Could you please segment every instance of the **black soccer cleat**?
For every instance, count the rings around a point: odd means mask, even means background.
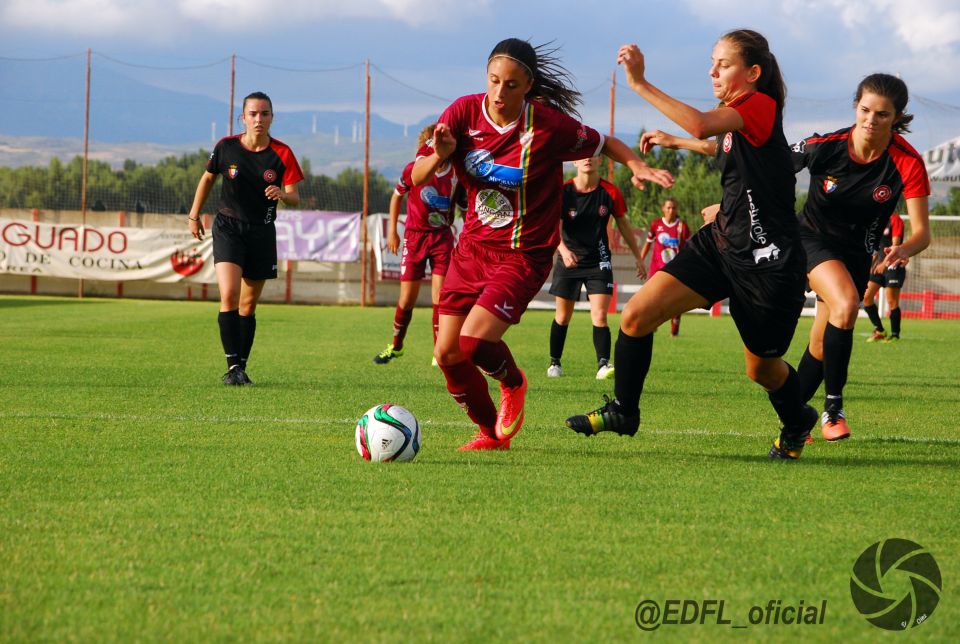
[[[252,384],[245,372],[240,366],[234,366],[228,370],[228,371],[223,377],[223,384],[233,386],[242,386],[248,384]]]
[[[779,438],[775,439],[771,448],[768,453],[768,458],[776,460],[795,460],[799,459],[809,436],[819,420],[819,415],[816,409],[808,405],[804,405],[800,419],[794,424],[782,427]]]
[[[599,408],[585,414],[572,416],[566,420],[566,426],[577,432],[588,436],[592,436],[603,431],[608,431],[616,433],[622,436],[634,436],[638,431],[640,420],[639,412],[632,415],[624,414],[616,400],[612,400],[604,394],[605,404]]]

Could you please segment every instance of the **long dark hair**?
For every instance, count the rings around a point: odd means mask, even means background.
[[[566,114],[578,116],[577,107],[581,101],[581,94],[573,86],[572,76],[561,64],[555,54],[559,51],[559,47],[552,47],[552,42],[533,47],[528,41],[515,38],[508,38],[498,43],[488,57],[488,64],[496,57],[506,57],[520,64],[533,81],[529,96]]]
[[[855,108],[866,91],[888,99],[893,103],[896,113],[896,119],[892,127],[893,132],[902,134],[910,131],[909,126],[915,116],[904,111],[907,105],[909,98],[907,86],[900,78],[889,74],[881,73],[875,73],[865,77],[858,85],[854,101]]]
[[[268,95],[260,91],[256,91],[244,97],[242,104],[242,111],[245,111],[245,106],[247,101],[252,99],[255,100],[266,100],[270,106],[271,113],[273,110],[272,101]]]
[[[737,49],[747,66],[759,65],[761,72],[756,89],[774,99],[780,111],[784,108],[786,97],[786,86],[776,58],[770,50],[768,40],[756,31],[745,29],[737,29],[727,33],[720,39],[730,41]]]

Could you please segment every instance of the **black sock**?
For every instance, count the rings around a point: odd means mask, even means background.
[[[863,307],[875,329],[881,333],[884,333],[884,328],[879,313],[877,304],[866,306]]]
[[[803,402],[808,402],[813,397],[823,380],[824,376],[824,371],[823,362],[814,357],[810,352],[808,345],[797,367],[797,371],[800,383],[801,398]]]
[[[824,348],[824,382],[826,398],[825,411],[840,411],[843,406],[842,392],[847,380],[849,363],[852,351],[853,339],[853,329],[840,329],[828,323],[824,332],[823,344]]]
[[[218,313],[218,323],[220,331],[221,340],[227,362],[228,369],[241,365],[242,335],[240,324],[239,310],[233,310]]]
[[[780,389],[768,393],[768,397],[787,433],[799,434],[808,428],[797,426],[804,404],[801,398],[800,382],[799,377],[795,369],[787,363],[788,370],[788,377]]]
[[[550,352],[551,364],[560,364],[561,359],[564,348],[568,326],[558,324],[556,320],[554,320],[551,327],[550,338]]]
[[[241,357],[241,365],[245,370],[254,340],[256,329],[256,319],[255,314],[248,316],[239,316],[240,327],[242,334]]]
[[[599,327],[593,325],[593,342],[598,363],[598,366],[609,363],[611,351],[611,333],[608,326]]]
[[[899,338],[901,326],[901,309],[898,307],[890,310],[891,335]]]
[[[640,337],[632,337],[620,330],[615,347],[615,397],[622,410],[628,414],[636,414],[639,409],[639,402],[652,357],[653,333]]]

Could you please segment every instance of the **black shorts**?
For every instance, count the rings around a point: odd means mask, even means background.
[[[858,293],[862,296],[867,286],[872,260],[872,256],[864,251],[854,251],[832,242],[819,234],[801,226],[800,231],[801,241],[806,254],[806,270],[808,274],[818,265],[829,260],[841,261],[849,273]]]
[[[276,278],[278,266],[275,224],[250,224],[242,220],[218,214],[213,223],[213,246],[215,263],[226,262],[237,264],[242,268],[242,277],[255,281]]]
[[[614,286],[613,269],[596,267],[588,268],[567,268],[563,263],[562,259],[558,258],[554,266],[552,282],[548,293],[558,297],[579,302],[581,291],[581,285],[585,286],[588,295],[599,294],[612,295]]]
[[[756,355],[764,358],[779,357],[785,354],[791,343],[805,300],[804,254],[799,244],[789,252],[781,265],[775,268],[756,271],[745,270],[731,263],[718,251],[710,225],[702,228],[685,244],[676,257],[661,269],[703,297],[711,304],[729,297],[729,310],[746,348]]]
[[[892,268],[888,268],[882,273],[870,273],[869,281],[878,284],[883,287],[890,288],[902,288],[905,282],[906,268],[902,266]]]

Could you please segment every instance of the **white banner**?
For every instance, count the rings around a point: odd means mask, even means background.
[[[937,182],[960,185],[960,136],[935,147],[923,154],[925,164],[931,182]]]
[[[0,218],[0,273],[111,281],[144,280],[163,282],[216,283],[212,252],[212,239],[209,235],[199,244],[187,230],[128,228],[95,227],[69,224],[53,224]]]
[[[278,260],[305,260],[331,262],[354,262],[359,260],[361,214],[357,212],[313,211],[288,210],[282,209],[277,212],[276,222],[278,254]]]

